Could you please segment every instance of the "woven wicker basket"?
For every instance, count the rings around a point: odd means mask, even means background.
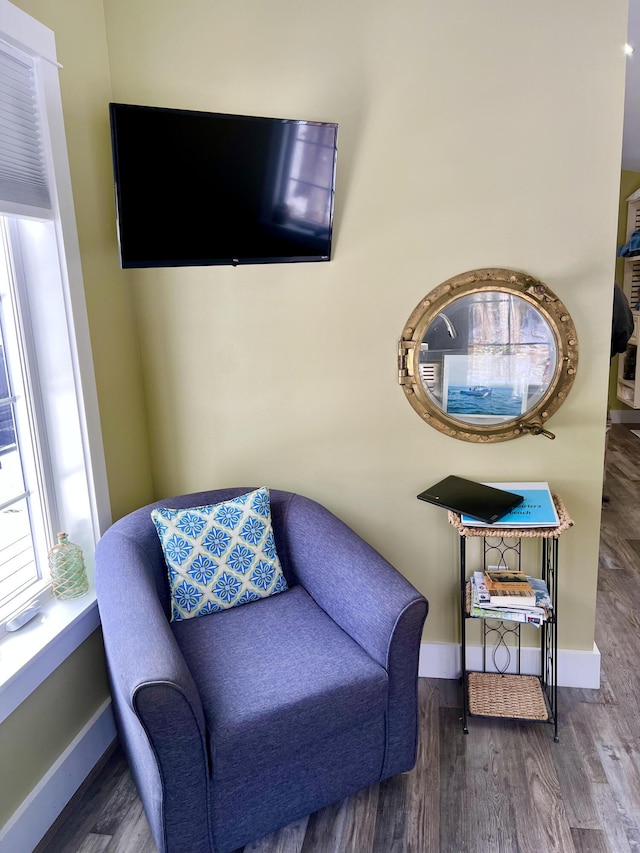
[[[493,673],[469,672],[468,679],[469,711],[472,715],[534,720],[549,720],[549,713],[539,678],[535,676],[521,675],[505,675]]]

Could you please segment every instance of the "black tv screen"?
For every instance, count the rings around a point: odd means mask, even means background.
[[[120,258],[123,268],[327,261],[331,257],[338,124],[255,117],[110,103],[110,118]]]

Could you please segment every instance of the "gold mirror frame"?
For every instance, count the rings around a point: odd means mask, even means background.
[[[474,270],[452,277],[428,293],[411,314],[403,330],[398,350],[398,380],[410,404],[425,422],[448,436],[472,442],[487,443],[510,440],[526,434],[543,435],[552,439],[556,436],[545,428],[548,420],[564,401],[574,382],[578,363],[578,344],[575,326],[564,304],[543,282],[530,276],[513,270],[490,268]],[[497,423],[471,423],[454,417],[439,406],[422,381],[419,370],[421,346],[433,322],[442,314],[449,325],[444,312],[463,296],[492,292],[511,294],[519,297],[531,306],[547,324],[554,338],[556,358],[555,368],[546,388],[532,407],[516,417]]]

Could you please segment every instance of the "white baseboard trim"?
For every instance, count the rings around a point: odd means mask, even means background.
[[[110,698],[103,704],[40,781],[0,831],[0,853],[31,853],[50,828],[117,735]]]
[[[612,424],[613,423],[640,423],[640,410],[628,409],[623,410],[614,409],[610,410]]]
[[[558,649],[558,686],[598,689],[600,685],[600,653],[595,643],[592,651]],[[455,679],[459,678],[461,670],[461,657],[459,644],[421,643],[419,666],[419,676],[432,678]],[[521,673],[526,674],[540,674],[540,650],[530,647],[521,647]],[[467,665],[470,670],[482,670],[482,646],[469,645],[467,649]],[[494,671],[490,652],[487,656],[487,671]]]

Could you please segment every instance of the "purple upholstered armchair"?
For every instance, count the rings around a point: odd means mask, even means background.
[[[299,495],[271,490],[271,508],[276,546],[289,589],[276,595],[199,618],[170,622],[170,594],[162,548],[149,512],[156,506],[184,508],[226,501],[250,490],[239,488],[196,493],[164,500],[136,511],[114,524],[100,541],[96,555],[96,584],[118,731],[160,853],[227,853],[368,785],[414,767],[417,744],[417,675],[419,644],[428,606],[425,598],[378,553],[320,504]]]

